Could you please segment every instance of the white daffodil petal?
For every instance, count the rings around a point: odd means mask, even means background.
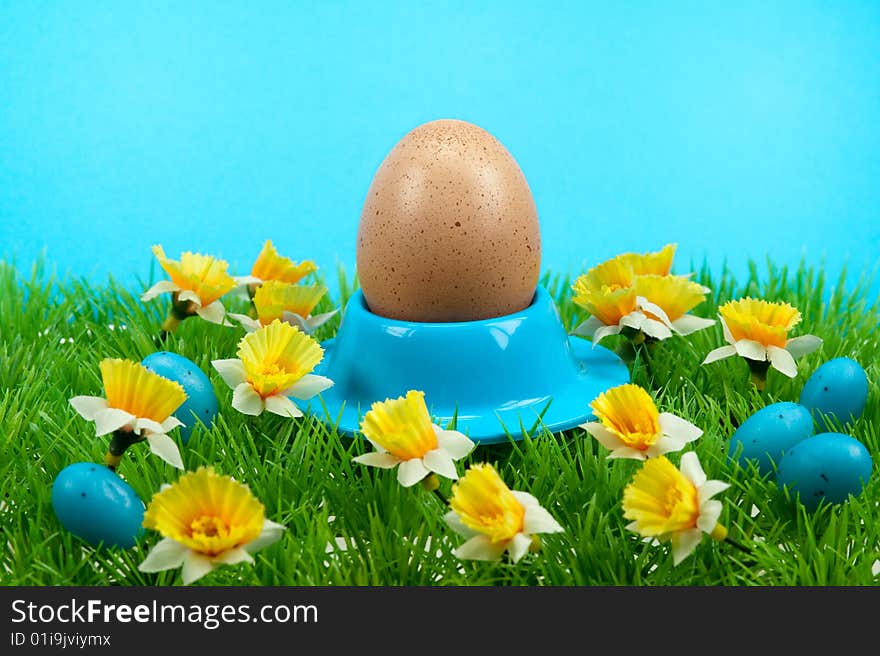
[[[167,433],[175,428],[186,425],[175,416],[171,416],[160,424],[162,430],[157,432]]]
[[[710,327],[715,324],[715,320],[695,316],[690,314],[686,314],[672,322],[673,329],[680,334],[685,336],[706,328]]]
[[[287,323],[305,333],[308,334],[310,333],[305,319],[301,315],[287,311],[282,313],[282,320]]]
[[[165,433],[162,424],[153,420],[145,418],[136,418],[133,423],[133,430],[136,434],[140,435],[144,433]]]
[[[265,409],[269,412],[287,418],[295,418],[303,416],[302,412],[290,399],[285,396],[279,395],[275,395],[265,398]]]
[[[588,422],[579,426],[581,427],[599,442],[602,446],[611,451],[621,448],[625,445],[620,438],[609,430],[599,422]]]
[[[564,528],[552,517],[548,511],[539,505],[527,507],[526,509],[523,522],[523,532],[527,534],[548,533],[554,533],[563,532]]]
[[[603,339],[608,336],[620,334],[621,330],[621,326],[603,326],[596,330],[593,336],[592,343],[595,346]]]
[[[656,317],[664,324],[668,327],[671,327],[671,322],[665,311],[659,306],[643,297],[637,297],[637,303],[641,309],[648,312]]]
[[[798,372],[796,363],[791,353],[786,349],[774,346],[769,346],[767,351],[770,361],[772,367],[790,378],[795,378]]]
[[[707,354],[702,364],[707,364],[736,355],[737,352],[735,346],[723,346],[713,350]]]
[[[237,276],[233,278],[237,286],[245,286],[253,284],[258,285],[262,284],[264,281],[256,276],[250,275],[244,276]]]
[[[420,481],[428,475],[429,471],[419,458],[413,458],[401,462],[398,468],[398,482],[404,487],[411,487]]]
[[[371,452],[352,458],[353,462],[368,466],[372,466],[385,469],[389,469],[398,465],[401,461],[398,457],[386,452]]]
[[[183,545],[170,538],[164,538],[155,545],[144,560],[138,567],[139,571],[147,573],[153,573],[177,568],[181,566],[188,549]]]
[[[280,524],[264,518],[263,526],[259,536],[255,539],[243,547],[247,552],[252,554],[278,541],[284,534],[286,527]]]
[[[532,541],[530,537],[522,533],[518,533],[512,538],[508,544],[507,549],[513,563],[516,563],[520,560],[527,554]]]
[[[232,403],[233,408],[244,414],[252,416],[257,416],[261,414],[265,408],[264,401],[247,382],[243,382],[234,388]]]
[[[203,577],[214,569],[214,565],[210,559],[192,551],[188,550],[184,557],[182,571],[182,577],[184,585],[188,585]]]
[[[220,375],[223,380],[230,388],[234,389],[241,384],[246,382],[246,371],[241,360],[232,358],[234,359],[226,359],[214,360],[211,364]]]
[[[329,312],[323,313],[309,317],[306,321],[306,325],[309,333],[313,332],[333,317],[340,310],[336,309]]]
[[[656,442],[648,447],[644,453],[647,458],[651,458],[668,453],[680,451],[686,446],[688,442],[684,440],[664,435]]]
[[[503,542],[493,544],[487,536],[483,535],[478,535],[473,537],[461,545],[453,552],[456,557],[463,560],[470,560],[491,561],[498,560],[504,552],[507,547],[507,543]]]
[[[226,317],[239,323],[241,327],[245,329],[246,332],[251,333],[259,330],[262,326],[259,320],[253,318],[246,315],[235,313],[228,313]]]
[[[253,563],[254,561],[253,556],[244,549],[239,547],[224,552],[213,558],[213,562],[217,564],[234,565],[243,562]]]
[[[466,538],[471,538],[479,534],[479,532],[472,529],[464,524],[461,520],[458,514],[455,511],[451,510],[445,514],[443,518],[447,525],[456,533]]]
[[[636,310],[624,316],[620,320],[619,325],[629,327],[635,330],[641,330],[646,320],[646,316],[640,311]]]
[[[183,471],[184,467],[180,453],[177,445],[171,437],[161,433],[148,433],[146,437],[152,453],[164,461]]]
[[[823,342],[821,338],[811,335],[804,335],[787,340],[785,348],[796,359],[813,352],[819,348]]]
[[[524,509],[528,510],[528,508],[535,506],[540,506],[540,504],[536,497],[527,492],[516,490],[511,490],[511,494],[517,499]]]
[[[108,409],[109,406],[107,400],[101,397],[93,396],[75,396],[68,401],[80,416],[89,421],[94,421],[98,412]]]
[[[706,533],[711,533],[718,523],[723,507],[721,501],[713,499],[702,503],[700,507],[700,515],[697,521],[697,527],[702,531]]]
[[[201,318],[211,323],[227,326],[232,326],[232,324],[226,320],[226,313],[225,308],[220,301],[215,301],[205,307],[196,309],[196,312]]]
[[[308,400],[325,390],[333,386],[334,382],[330,379],[326,377],[313,374],[306,374],[282,393],[285,396],[290,396],[302,400]]]
[[[179,303],[184,301],[193,303],[196,308],[202,308],[202,303],[201,299],[198,294],[191,290],[183,290],[179,292],[177,299]]]
[[[681,441],[688,443],[698,439],[703,433],[702,429],[680,417],[671,413],[665,412],[659,414],[659,423],[663,434]]]
[[[702,539],[702,532],[698,529],[691,529],[673,534],[671,538],[673,557],[673,564],[677,565],[692,553]]]
[[[648,452],[623,445],[611,451],[606,457],[608,459],[627,459],[646,460],[648,457]]]
[[[734,345],[736,342],[724,318],[720,316],[720,321],[722,326],[724,338],[729,344]]]
[[[642,331],[649,336],[659,340],[665,340],[672,336],[672,332],[670,328],[662,322],[650,318],[646,318],[642,327]]]
[[[767,349],[761,344],[753,340],[739,340],[733,345],[739,355],[742,357],[758,361],[763,361],[767,360]]]
[[[462,433],[458,431],[450,430],[444,430],[435,425],[434,427],[437,438],[439,448],[443,450],[454,460],[459,460],[469,455],[475,447],[475,443]]]
[[[698,488],[698,503],[702,504],[718,494],[728,489],[730,485],[722,481],[716,480],[708,480]]]
[[[707,477],[699,461],[697,454],[693,451],[689,451],[682,456],[681,460],[680,471],[694,486],[698,488],[706,483]]]
[[[441,449],[436,449],[425,453],[422,459],[423,464],[427,469],[451,480],[458,480],[458,475],[453,460],[448,453]]]
[[[95,416],[96,430],[96,436],[102,436],[116,431],[134,422],[136,418],[128,412],[115,408],[109,408],[99,411]]]
[[[591,316],[573,329],[572,334],[573,335],[590,338],[592,338],[597,330],[603,327],[604,325],[601,320],[594,316]]]
[[[147,302],[160,295],[166,293],[177,291],[179,287],[169,280],[163,280],[156,283],[142,294],[140,299],[144,302]]]

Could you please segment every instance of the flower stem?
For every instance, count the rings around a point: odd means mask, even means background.
[[[133,444],[141,440],[142,438],[129,431],[117,430],[113,434],[108,446],[108,449],[105,455],[105,464],[110,470],[115,472],[117,467],[121,461],[124,452]]]
[[[766,385],[766,379],[770,364],[769,361],[763,360],[756,360],[746,359],[750,370],[752,382],[760,392],[764,392]]]
[[[728,543],[735,548],[747,554],[751,554],[751,549],[737,541],[729,537],[727,528],[719,522],[710,533],[710,537],[716,541]]]
[[[437,474],[431,473],[421,481],[421,486],[426,490],[433,493],[441,502],[443,505],[447,505],[448,501],[444,494],[439,489],[440,482]]]

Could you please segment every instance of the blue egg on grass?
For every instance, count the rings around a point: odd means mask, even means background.
[[[808,410],[801,405],[789,402],[781,402],[764,407],[744,421],[732,436],[729,447],[730,458],[736,457],[741,466],[747,466],[747,461],[755,461],[762,476],[773,472],[774,464],[778,466],[784,453],[795,445],[813,434],[813,420]]]
[[[182,441],[186,445],[198,420],[210,427],[220,408],[210,379],[194,362],[180,355],[162,350],[148,356],[141,362],[145,367],[159,375],[177,382],[182,386],[188,397],[182,406],[175,412],[175,416],[186,425],[179,428]]]
[[[868,380],[865,370],[852,358],[841,357],[824,362],[808,379],[801,393],[800,402],[812,412],[820,431],[830,430],[838,426],[844,426],[859,418],[864,410],[868,394]]]
[[[107,467],[97,463],[81,462],[67,466],[57,476],[52,486],[51,502],[56,516],[64,528],[93,546],[103,545],[131,548],[144,530],[142,526],[145,508],[144,504],[131,487]]]
[[[864,445],[852,437],[838,433],[823,433],[804,440],[788,451],[780,462],[777,483],[780,489],[788,487],[792,496],[799,494],[800,500],[808,510],[813,511],[823,499],[831,503],[839,503],[846,500],[849,494],[858,495],[870,478],[872,470],[872,459]]]

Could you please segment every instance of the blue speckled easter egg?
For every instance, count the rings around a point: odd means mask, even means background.
[[[859,418],[864,410],[868,394],[868,380],[865,370],[853,359],[843,357],[830,360],[821,365],[808,379],[801,393],[800,402],[812,412],[819,430],[831,430],[838,426],[844,426]]]
[[[813,434],[813,420],[808,410],[801,405],[789,402],[781,402],[764,407],[744,421],[732,436],[729,447],[730,458],[736,458],[741,466],[747,466],[747,461],[755,461],[762,475],[772,473],[786,451],[795,445]]]
[[[64,528],[93,546],[103,545],[131,548],[143,531],[144,504],[131,487],[107,467],[97,463],[82,462],[68,465],[57,475],[52,488],[51,502],[56,516]]]
[[[852,437],[838,433],[823,433],[804,440],[787,451],[779,465],[777,483],[780,489],[787,486],[793,497],[799,493],[800,500],[808,510],[814,510],[823,499],[831,503],[839,503],[846,500],[849,494],[858,495],[871,476],[872,462],[870,454],[861,442]]]
[[[210,378],[192,361],[180,355],[162,350],[148,356],[141,362],[145,367],[159,375],[177,382],[182,386],[188,397],[182,406],[175,412],[175,416],[186,425],[179,429],[183,444],[187,443],[194,427],[199,420],[209,427],[218,413],[219,405]]]

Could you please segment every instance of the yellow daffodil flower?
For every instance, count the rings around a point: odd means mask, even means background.
[[[682,276],[647,274],[635,276],[634,286],[637,297],[654,304],[663,311],[663,316],[653,316],[649,311],[645,312],[649,317],[659,320],[678,334],[687,335],[714,325],[715,320],[698,317],[687,313],[705,300],[708,289]]]
[[[247,335],[239,342],[238,359],[215,360],[211,363],[227,384],[234,390],[232,407],[246,415],[258,416],[265,410],[284,417],[300,417],[303,413],[289,397],[307,400],[332,386],[333,382],[328,378],[310,373],[323,357],[323,350],[315,340],[293,326],[275,319],[272,323]]]
[[[625,384],[613,388],[603,393],[590,404],[598,420],[580,425],[606,448],[612,451],[608,458],[629,458],[643,460],[666,453],[681,450],[687,444],[699,438],[703,431],[685,420],[671,413],[660,413],[650,395],[642,388],[633,384]]]
[[[534,496],[525,492],[510,490],[490,464],[476,464],[471,466],[460,480],[454,484],[450,504],[452,510],[445,515],[444,520],[456,532],[469,539],[454,551],[457,558],[469,560],[497,560],[506,552],[515,564],[531,549],[535,550],[541,544],[536,534],[560,532],[564,530]]]
[[[229,314],[230,318],[237,320],[247,332],[253,332],[277,319],[299,328],[303,332],[310,334],[336,314],[337,310],[312,316],[312,311],[327,291],[326,287],[322,285],[303,286],[274,280],[264,282],[258,287],[253,298],[257,319],[241,314]]]
[[[163,326],[163,330],[173,331],[183,319],[196,315],[212,323],[225,324],[225,309],[219,299],[235,287],[235,280],[227,274],[228,265],[227,261],[196,253],[184,252],[179,262],[167,258],[162,247],[157,245],[151,249],[170,278],[156,283],[140,297],[145,303],[163,293],[172,293],[172,309],[171,313]]]
[[[614,259],[621,263],[630,267],[635,275],[649,275],[666,276],[670,275],[677,244],[668,244],[659,251],[641,254],[631,253],[626,253],[618,256]]]
[[[184,474],[174,483],[154,495],[145,513],[143,524],[146,528],[158,531],[163,537],[153,548],[138,569],[150,573],[181,567],[183,583],[187,585],[199,579],[221,564],[232,565],[244,562],[253,563],[252,553],[279,540],[286,527],[264,518],[264,507],[245,485],[229,477],[216,474],[212,467],[201,467],[197,471]]]
[[[590,313],[590,317],[574,329],[573,334],[591,338],[594,345],[606,336],[618,334],[628,328],[658,340],[666,339],[672,335],[671,325],[663,309],[637,293],[636,277],[630,265],[621,259],[615,258],[595,267],[576,279],[572,287],[574,292],[573,301]]]
[[[127,360],[107,358],[100,363],[100,367],[106,398],[94,396],[74,396],[69,402],[82,418],[96,423],[96,437],[119,432],[127,437],[118,453],[108,452],[107,464],[115,468],[125,448],[136,441],[146,440],[154,454],[175,467],[183,470],[183,464],[177,445],[167,432],[184,424],[172,415],[188,398],[181,385],[150,371],[139,363]]]
[[[424,398],[424,392],[411,390],[405,396],[374,403],[362,420],[361,431],[377,451],[354,457],[354,461],[364,465],[386,468],[398,467],[397,477],[400,484],[409,487],[429,476],[432,472],[453,480],[458,478],[454,462],[467,456],[474,447],[474,443],[462,433],[452,430],[445,430],[432,422]]]
[[[735,355],[740,355],[749,361],[755,383],[762,388],[768,365],[792,379],[798,374],[795,359],[814,351],[821,346],[823,340],[812,335],[805,335],[789,339],[788,332],[801,321],[801,313],[788,303],[752,299],[747,297],[736,301],[731,301],[718,308],[727,345],[713,350],[706,356],[703,365]]]
[[[718,522],[722,509],[721,502],[711,498],[729,487],[727,483],[707,479],[695,452],[689,452],[682,455],[680,471],[664,455],[649,459],[625,489],[622,504],[625,518],[633,521],[626,527],[644,537],[671,542],[674,566],[678,564],[695,550],[705,532],[718,541],[727,537],[727,529]]]
[[[253,266],[250,275],[235,278],[238,285],[248,285],[253,293],[260,284],[272,280],[294,284],[298,282],[310,273],[317,271],[317,265],[311,261],[305,261],[297,263],[286,257],[280,255],[271,241],[267,239]]]

